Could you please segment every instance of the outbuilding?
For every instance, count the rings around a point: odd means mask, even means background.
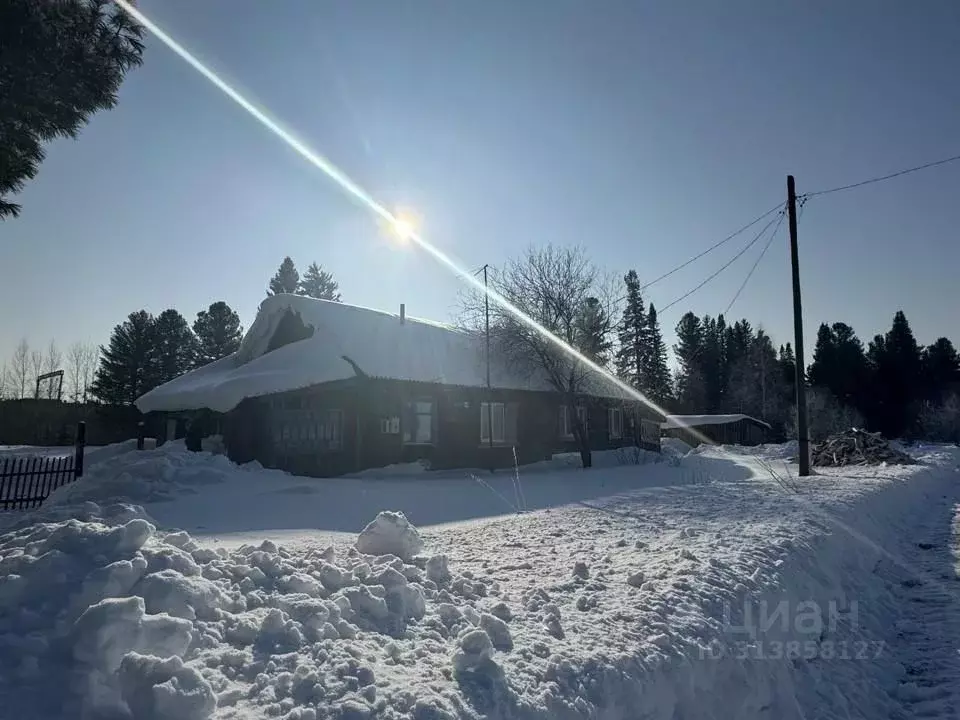
[[[772,428],[767,422],[742,414],[728,414],[724,415],[668,415],[661,426],[664,437],[678,438],[695,447],[702,443],[704,437],[715,443],[753,446],[768,442]]]

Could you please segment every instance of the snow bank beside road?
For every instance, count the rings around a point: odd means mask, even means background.
[[[181,441],[166,444],[157,449],[137,451],[135,439],[129,449],[126,442],[104,447],[90,461],[81,480],[60,487],[45,500],[44,507],[73,505],[90,500],[98,503],[124,501],[142,504],[171,499],[195,493],[197,488],[226,482],[247,471],[261,472],[266,476],[287,477],[286,473],[265,470],[256,462],[240,468],[228,460],[225,456],[188,452]]]
[[[231,549],[208,547],[184,532],[165,532],[130,504],[72,504],[69,496],[33,515],[22,514],[0,537],[0,663],[0,701],[13,717],[258,718],[566,718],[821,718],[897,716],[905,666],[890,652],[872,655],[903,618],[888,573],[874,572],[887,560],[881,549],[850,537],[810,502],[882,542],[901,527],[903,513],[955,486],[955,460],[947,450],[925,448],[927,467],[848,471],[808,478],[789,496],[750,455],[739,456],[745,473],[716,472],[710,484],[639,489],[528,514],[418,530],[394,514],[371,522],[373,536],[398,544],[374,547],[355,535],[357,545],[284,547],[267,542]],[[158,450],[126,457],[95,478],[87,496],[110,498],[120,489],[154,498],[259,476],[208,455]],[[787,622],[756,633],[759,607],[777,608],[783,602]],[[720,450],[706,449],[684,460],[703,469],[729,460]],[[825,619],[815,635],[797,618],[815,609]],[[801,657],[784,657],[790,642],[804,643]],[[857,660],[858,642],[867,643],[868,660]],[[662,472],[663,465],[632,468],[637,473]],[[838,622],[826,622],[832,606]]]

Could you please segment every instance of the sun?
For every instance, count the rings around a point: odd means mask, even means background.
[[[393,220],[393,232],[397,238],[403,241],[408,241],[415,231],[413,223],[407,218],[400,216],[396,216]]]

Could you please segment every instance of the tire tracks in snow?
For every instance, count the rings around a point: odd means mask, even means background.
[[[891,574],[892,592],[897,601],[900,617],[891,633],[888,649],[903,666],[905,673],[896,689],[896,697],[901,705],[903,719],[957,717],[960,710],[960,584],[956,564],[960,526],[960,488],[948,487],[947,493],[915,514],[906,532],[900,534],[899,555],[914,572],[911,576],[899,568]]]

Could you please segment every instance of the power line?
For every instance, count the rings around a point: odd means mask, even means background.
[[[724,315],[728,314],[732,307],[735,303],[744,289],[775,238],[782,224],[785,214],[782,210],[778,221],[770,237],[739,288],[733,298],[724,311]]]
[[[657,311],[662,313],[691,295],[708,283],[737,260],[748,250],[759,241],[759,240],[776,220],[776,218],[772,218],[748,244],[743,248],[731,259],[694,288],[683,295],[677,298],[664,307]],[[781,208],[782,204],[777,206],[760,218],[764,217]]]
[[[687,266],[738,236],[768,216],[782,207],[783,203],[779,203],[772,208],[768,210],[736,231],[680,265],[665,273],[653,280],[641,286],[639,290],[643,291]]]
[[[854,183],[829,189],[822,190],[803,194],[801,197],[806,198],[833,193],[887,180],[911,173],[960,160],[960,155],[951,157],[932,162],[902,170],[886,175],[869,179]]]
[[[735,238],[768,216],[782,207],[782,202],[757,217],[731,234],[721,240],[698,254],[651,281],[641,286],[638,291],[642,292],[648,288],[684,268]],[[619,303],[627,299],[629,295],[625,294],[613,302]]]

